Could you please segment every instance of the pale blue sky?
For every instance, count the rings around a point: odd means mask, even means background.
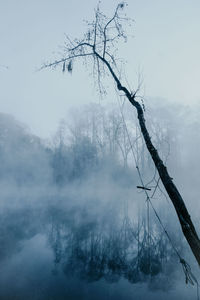
[[[54,71],[47,70],[40,72],[34,72],[44,61],[54,57],[53,52],[57,53],[64,40],[64,33],[68,33],[71,37],[79,35],[84,29],[82,19],[91,19],[97,0],[33,0],[0,0],[0,64],[9,66],[8,70],[0,66],[0,80],[1,84],[0,107],[1,112],[13,114],[16,118],[29,125],[33,132],[43,137],[48,137],[55,131],[59,120],[65,116],[69,107],[81,103],[88,103],[92,101],[98,101],[98,95],[92,84],[92,80],[81,66],[76,65],[72,77],[68,74],[64,75],[58,70]],[[128,63],[125,67],[129,83],[134,85],[138,70],[141,69],[144,79],[143,92],[146,98],[161,97],[173,101],[183,102],[188,105],[200,101],[199,81],[200,77],[200,0],[135,0],[130,0],[127,12],[128,16],[134,19],[133,31],[134,39],[130,39],[127,44],[119,49],[120,56],[126,59]],[[118,2],[114,0],[103,0],[102,6],[110,15]],[[108,98],[114,100],[115,95],[111,89]]]

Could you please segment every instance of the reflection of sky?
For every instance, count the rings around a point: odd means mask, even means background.
[[[87,103],[98,98],[92,83],[84,69],[76,64],[73,76],[56,71],[51,72],[47,70],[39,73],[33,71],[47,59],[55,56],[51,52],[59,50],[57,46],[62,45],[64,38],[64,33],[68,33],[72,36],[78,36],[83,29],[82,20],[92,17],[97,0],[77,1],[58,0],[28,1],[22,0],[16,1],[9,0],[0,2],[0,37],[1,41],[0,52],[0,64],[9,66],[9,70],[0,66],[1,95],[0,102],[0,111],[10,113],[29,125],[35,133],[44,136],[49,136],[55,129],[60,118],[64,117],[67,109],[74,104]],[[200,77],[200,62],[199,17],[200,3],[196,0],[191,2],[186,0],[164,1],[157,0],[151,1],[137,0],[129,2],[128,15],[135,20],[133,29],[134,39],[130,39],[129,43],[120,51],[122,56],[130,63],[126,66],[127,78],[130,84],[135,79],[139,68],[143,71],[145,96],[156,96],[187,103],[192,103],[199,100],[198,81]],[[102,1],[106,12],[110,13],[118,1]],[[113,98],[112,91],[108,98]]]
[[[22,242],[18,250],[1,263],[1,274],[4,274],[0,278],[0,295],[1,299],[13,299],[13,295],[17,299],[60,299],[58,300],[67,299],[75,300],[78,299],[85,299],[89,300],[98,299],[122,299],[126,300],[129,299],[168,300],[183,299],[181,300],[192,299],[195,294],[195,287],[188,286],[184,282],[184,276],[180,273],[181,269],[177,271],[180,280],[171,286],[170,282],[166,282],[166,278],[162,276],[158,278],[158,282],[155,280],[148,285],[147,283],[138,283],[132,284],[127,280],[122,278],[116,282],[110,283],[103,279],[95,281],[80,280],[75,276],[65,275],[63,271],[63,266],[57,266],[55,271],[53,252],[45,235],[38,233],[33,237]],[[170,288],[164,288],[164,285]],[[158,286],[162,287],[160,290]]]

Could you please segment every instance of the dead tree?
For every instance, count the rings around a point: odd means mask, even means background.
[[[167,193],[173,204],[175,209],[184,235],[199,265],[200,265],[200,241],[185,204],[165,165],[159,155],[157,150],[153,144],[145,122],[143,102],[140,102],[137,97],[138,89],[131,91],[123,84],[117,65],[117,56],[116,58],[117,43],[120,39],[126,41],[127,37],[124,27],[130,20],[124,15],[123,11],[126,4],[123,2],[117,6],[113,15],[110,19],[102,13],[98,6],[95,12],[95,17],[94,21],[90,23],[88,21],[88,30],[82,39],[77,39],[71,40],[67,35],[62,58],[53,62],[44,64],[42,68],[62,66],[63,73],[66,70],[72,72],[74,61],[78,59],[86,59],[88,64],[90,58],[93,65],[93,72],[97,77],[97,82],[101,92],[103,91],[102,78],[106,75],[111,75],[117,87],[118,91],[122,92],[127,99],[133,106],[136,110],[140,128],[147,148],[153,160],[162,182],[165,188]]]

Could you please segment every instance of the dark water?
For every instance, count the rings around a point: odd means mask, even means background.
[[[149,245],[145,234],[144,225],[141,224],[139,232],[129,217],[119,215],[115,212],[110,215],[108,211],[103,215],[98,215],[93,208],[98,204],[94,201],[93,206],[87,203],[87,210],[85,205],[78,206],[70,203],[69,198],[66,206],[66,196],[55,201],[50,196],[47,201],[43,198],[29,201],[27,197],[23,199],[13,201],[7,199],[7,206],[5,202],[1,209],[0,232],[0,299],[107,299],[196,299],[196,288],[184,284],[184,276],[173,252],[163,235],[157,232],[156,237],[152,235]]]

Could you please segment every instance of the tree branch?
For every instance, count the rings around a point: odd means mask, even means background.
[[[135,100],[138,92],[137,88],[133,95],[121,82],[116,73],[117,67],[116,62],[116,58],[110,53],[110,49],[115,49],[116,50],[114,42],[122,37],[126,39],[125,31],[124,33],[121,22],[129,19],[120,17],[118,14],[119,9],[124,7],[124,3],[120,3],[117,7],[112,18],[109,19],[97,10],[95,16],[95,21],[89,25],[93,27],[88,31],[92,37],[85,36],[85,38],[80,41],[74,40],[74,42],[70,42],[70,47],[66,47],[67,57],[56,61],[52,63],[45,64],[41,69],[48,67],[53,67],[69,60],[84,57],[86,58],[90,56],[96,58],[97,64],[98,84],[99,84],[104,70],[104,66],[106,66],[113,79],[116,84],[119,91],[123,91],[127,99],[136,109],[140,128],[147,148],[150,154],[168,195],[172,202],[176,211],[184,235],[199,265],[200,265],[200,241],[184,202],[179,192],[168,173],[167,169],[160,157],[155,147],[152,142],[148,131],[145,122],[143,107],[139,102]],[[108,28],[111,30],[111,37],[108,38],[107,33]],[[85,48],[91,49],[91,52],[85,52]],[[109,61],[109,57],[114,66],[112,67]],[[94,41],[93,44],[89,44],[90,39]],[[109,27],[112,22],[114,23],[114,27]],[[77,45],[71,48],[72,43],[73,44]]]

